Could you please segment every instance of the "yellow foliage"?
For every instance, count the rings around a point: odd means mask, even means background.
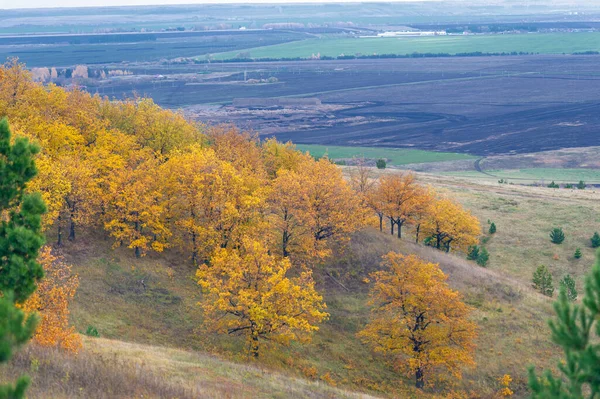
[[[200,305],[205,313],[207,326],[215,331],[246,336],[249,353],[256,357],[259,353],[259,338],[286,344],[293,340],[308,340],[313,332],[318,330],[317,324],[325,320],[329,316],[324,310],[326,306],[315,289],[311,272],[305,269],[295,277],[288,277],[288,272],[291,266],[289,259],[280,259],[270,254],[267,248],[263,243],[249,239],[244,239],[239,249],[217,249],[209,264],[202,264],[197,271],[198,282],[205,295]]]
[[[359,334],[362,339],[373,346],[375,350],[391,358],[399,369],[414,377],[417,388],[422,388],[432,374],[446,371],[456,379],[461,378],[461,367],[474,364],[473,356],[476,327],[475,323],[469,320],[470,308],[462,302],[460,294],[450,289],[445,281],[446,277],[436,264],[424,262],[415,255],[406,256],[393,252],[384,256],[382,264],[387,269],[371,274],[375,281],[371,291],[369,303],[372,307],[372,319]]]
[[[476,217],[455,202],[449,199],[438,199],[433,201],[425,217],[421,223],[420,229],[424,237],[428,237],[432,238],[432,245],[439,249],[444,249],[448,252],[452,249],[467,250],[469,246],[476,245],[481,231],[480,223]]]
[[[414,223],[420,217],[428,212],[433,198],[427,189],[416,182],[414,175],[410,174],[391,174],[381,177],[378,185],[371,195],[371,207],[376,210],[379,214],[388,218],[391,223],[391,233],[394,234],[394,227],[397,227],[397,233],[399,238],[401,238],[402,227],[406,223]]]
[[[260,224],[260,214],[264,207],[266,196],[266,189],[256,185],[253,179],[240,173],[229,163],[218,158],[212,149],[195,146],[173,155],[161,168],[159,172],[161,183],[166,197],[168,218],[173,221],[174,241],[180,246],[190,251],[193,262],[204,261],[218,247],[234,246],[255,227]]]
[[[339,168],[324,158],[318,161],[305,157],[295,172],[281,167],[272,183],[272,191],[269,199],[271,232],[271,239],[279,254],[300,260],[323,259],[331,254],[331,246],[332,242],[342,243],[348,240],[349,234],[364,226],[367,218],[366,209],[343,177]]]
[[[501,397],[509,397],[513,395],[514,393],[510,388],[510,383],[513,381],[510,375],[506,374],[502,377],[498,379],[501,385],[501,388],[498,393]]]
[[[69,326],[69,305],[72,301],[79,284],[78,276],[71,273],[71,266],[66,264],[60,256],[53,255],[50,248],[45,246],[40,253],[39,260],[44,269],[45,276],[34,293],[21,307],[27,312],[38,312],[41,317],[41,321],[36,331],[34,338],[37,343],[44,346],[58,346],[69,351],[76,352],[80,349],[82,345],[80,337],[75,331],[74,327]]]

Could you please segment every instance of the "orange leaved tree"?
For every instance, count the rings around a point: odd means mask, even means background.
[[[470,246],[477,244],[481,229],[478,219],[455,202],[449,199],[434,200],[428,210],[427,215],[421,222],[420,231],[430,240],[430,244],[438,249],[442,249],[448,252],[453,248],[459,249],[465,251]]]
[[[69,306],[73,299],[79,284],[78,276],[72,273],[71,266],[65,263],[62,257],[53,255],[50,248],[46,246],[41,251],[38,260],[44,269],[45,276],[39,284],[37,289],[20,307],[28,313],[38,312],[41,321],[36,330],[34,340],[42,346],[57,346],[70,351],[77,352],[82,346],[81,340],[74,327],[69,325]]]
[[[394,227],[397,226],[397,232],[398,238],[401,238],[402,228],[405,223],[412,223],[414,218],[418,215],[422,214],[430,202],[431,198],[427,189],[416,182],[413,174],[390,174],[381,177],[378,185],[374,193],[375,199],[373,203],[380,204],[381,212],[384,215],[390,220],[391,234],[394,234]]]
[[[345,242],[351,233],[363,226],[366,222],[366,212],[361,200],[344,179],[341,170],[327,159],[316,161],[306,157],[295,171],[281,168],[272,183],[272,189],[269,201],[270,211],[269,221],[273,227],[273,240],[284,257],[290,256],[294,259],[303,258],[324,258],[330,255],[332,242]]]
[[[239,173],[231,164],[218,158],[212,149],[190,146],[186,151],[176,152],[159,170],[162,189],[167,199],[166,204],[168,217],[172,222],[173,242],[180,247],[190,251],[192,262],[196,265],[207,259],[217,247],[237,246],[241,237],[247,235],[261,220],[261,213],[265,200],[265,189],[257,186],[251,176]]]
[[[259,356],[259,338],[284,343],[294,340],[308,340],[312,332],[318,330],[317,324],[328,318],[322,298],[314,288],[311,272],[305,269],[295,277],[287,277],[291,265],[290,260],[273,256],[262,243],[246,239],[238,250],[221,248],[216,251],[209,264],[204,264],[197,271],[198,282],[206,294],[201,304],[206,316],[205,322],[209,328],[223,333],[245,335],[250,353],[254,358]]]
[[[460,294],[450,289],[445,281],[446,277],[436,264],[428,263],[413,255],[406,256],[391,252],[384,256],[382,264],[386,269],[372,274],[375,281],[370,294],[371,320],[359,334],[363,341],[373,346],[375,350],[391,357],[398,368],[415,377],[416,388],[423,388],[430,375],[442,371],[447,371],[456,378],[461,378],[461,367],[474,364],[473,356],[476,327],[475,323],[469,320],[470,308],[462,302]]]

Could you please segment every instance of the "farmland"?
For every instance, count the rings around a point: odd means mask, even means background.
[[[232,64],[205,66],[180,66],[180,71],[215,70],[232,74],[228,77],[190,85],[180,81],[148,83],[143,86],[104,88],[99,93],[138,91],[147,94],[163,105],[175,108],[182,107],[193,116],[206,121],[234,123],[286,141],[290,140],[298,144],[316,144],[328,146],[354,146],[412,148],[434,151],[458,152],[475,155],[519,154],[571,147],[595,146],[600,144],[596,129],[600,121],[598,91],[600,80],[597,70],[598,56],[559,56],[493,57],[464,57],[445,59],[412,59],[320,61]],[[232,107],[229,102],[238,97],[317,97],[324,105],[307,109],[243,109]],[[274,84],[250,84],[244,81],[244,73],[248,79],[278,78]]]
[[[208,124],[230,123],[262,135],[305,145],[412,149],[480,156],[519,154],[568,148],[600,145],[596,127],[600,124],[600,75],[597,68],[600,55],[579,55],[600,50],[596,8],[590,6],[585,16],[568,12],[573,3],[556,2],[564,17],[556,19],[555,11],[514,8],[507,3],[501,17],[493,17],[494,9],[476,2],[471,5],[453,4],[439,8],[427,3],[404,4],[249,6],[177,6],[106,9],[107,19],[98,19],[99,9],[64,9],[46,13],[34,10],[5,11],[0,16],[0,58],[17,57],[30,68],[44,68],[39,78],[62,86],[78,86],[92,93],[119,99],[140,95],[150,97],[161,106],[182,110],[188,116]],[[378,32],[413,28],[471,30],[473,34],[426,37],[373,38]],[[234,99],[255,99],[308,98],[320,101],[318,105],[255,107],[235,106]],[[413,56],[430,52],[431,58],[300,60],[312,57],[351,57],[390,54]],[[69,77],[76,65],[85,65],[90,73],[75,80]],[[261,58],[294,58],[298,60],[259,62]],[[57,78],[51,78],[51,68],[59,69]],[[472,56],[479,52],[505,56]],[[464,53],[471,56],[449,56]]]
[[[600,7],[583,0],[549,0],[548,6],[504,0],[452,0],[417,3],[165,6],[0,11],[0,57],[19,56],[0,68],[0,117],[5,116],[0,133],[0,181],[7,180],[0,236],[0,280],[0,304],[20,308],[15,298],[11,273],[23,269],[18,244],[48,245],[38,258],[46,273],[22,308],[43,315],[38,333],[0,368],[0,388],[24,374],[31,375],[28,398],[91,398],[267,398],[463,398],[531,397],[527,369],[554,370],[563,356],[548,327],[557,293],[570,282],[572,305],[586,304],[584,285],[600,241],[600,165]],[[412,29],[448,30],[452,35],[374,39],[380,32],[405,32]],[[416,259],[396,266],[381,261],[392,252]],[[533,272],[547,266],[544,289]],[[40,147],[24,151],[23,136]],[[27,254],[30,267],[38,253]]]
[[[389,164],[396,166],[417,163],[439,162],[459,160],[466,160],[476,158],[465,154],[423,151],[419,150],[388,148],[356,147],[331,146],[311,145],[298,145],[297,149],[308,152],[315,157],[321,157],[327,155],[330,159],[337,160],[350,160],[353,158],[361,158],[374,160],[381,158],[388,160]]]
[[[374,38],[370,37],[346,39],[337,38],[309,39],[300,42],[268,46],[247,50],[245,57],[258,59],[265,58],[309,58],[316,55],[334,57],[342,55],[364,55],[385,54],[408,55],[414,53],[443,53],[450,54],[479,52],[486,53],[503,53],[520,52],[542,54],[569,54],[579,52],[600,51],[600,32],[586,33],[510,34],[503,35],[463,36],[407,37],[401,38]],[[227,52],[220,54],[216,54],[214,59],[230,59],[238,57],[236,52]]]
[[[0,58],[17,57],[30,67],[51,66],[58,67],[82,64],[91,65],[130,62],[154,62],[181,57],[187,57],[229,50],[238,51],[242,49],[306,38],[302,33],[266,31],[242,32],[235,30],[233,31],[205,32],[171,32],[147,34],[140,33],[93,35],[71,35],[4,37],[0,37]]]

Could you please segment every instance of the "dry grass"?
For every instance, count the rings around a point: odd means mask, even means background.
[[[192,398],[331,398],[368,399],[374,396],[346,391],[329,386],[323,382],[298,379],[250,365],[232,363],[216,357],[192,352],[97,338],[86,338],[84,351],[76,355],[32,345],[18,353],[8,369],[4,368],[0,376],[12,379],[24,373],[31,375],[32,383],[27,396],[33,398],[175,398],[181,399]]]
[[[483,268],[465,260],[463,254],[450,255],[411,243],[409,230],[403,240],[369,229],[355,235],[347,248],[315,272],[318,288],[324,295],[332,318],[320,327],[310,344],[268,348],[256,366],[244,366],[243,341],[237,338],[218,336],[202,331],[202,316],[196,303],[202,298],[193,277],[194,271],[185,256],[173,252],[136,259],[128,249],[113,250],[103,236],[81,234],[78,242],[66,244],[65,255],[80,275],[81,284],[73,310],[73,321],[80,332],[94,325],[103,337],[132,343],[88,339],[85,357],[115,358],[135,362],[152,376],[156,373],[167,381],[165,387],[180,384],[194,394],[218,397],[320,397],[350,395],[327,386],[321,379],[346,389],[402,397],[423,397],[406,387],[412,382],[398,375],[381,357],[357,340],[356,334],[368,320],[369,312],[365,305],[369,285],[362,281],[372,271],[378,269],[381,256],[391,250],[417,254],[427,260],[438,263],[449,276],[449,284],[463,293],[466,302],[475,308],[473,316],[480,327],[475,369],[467,370],[459,388],[476,393],[472,397],[490,397],[499,387],[497,379],[506,373],[513,377],[516,397],[526,397],[526,369],[530,364],[552,367],[560,353],[550,342],[546,320],[552,316],[551,300],[536,293],[530,286],[531,274],[538,264],[544,263],[550,267],[556,281],[566,272],[573,274],[581,287],[581,279],[592,263],[593,251],[585,246],[598,221],[600,203],[597,193],[514,186],[421,174],[418,179],[456,198],[472,211],[487,228],[487,218],[497,223],[498,231],[486,245],[491,254],[490,267]],[[565,229],[567,241],[559,246],[550,243],[548,235],[551,228],[558,225]],[[582,246],[584,258],[576,261],[571,258],[576,246]],[[193,351],[220,354],[215,357]],[[224,383],[230,391],[220,391]],[[398,173],[389,170],[378,173]]]
[[[369,230],[355,235],[344,257],[339,257],[335,264],[330,266],[342,277],[348,270],[349,265],[361,265],[360,270],[349,271],[364,277],[370,272],[378,269],[381,256],[390,251],[397,251],[403,253],[415,253],[425,260],[439,264],[442,269],[448,276],[450,286],[460,291],[468,304],[475,308],[473,316],[479,327],[476,355],[477,367],[466,371],[460,387],[465,390],[475,392],[474,397],[490,397],[499,387],[497,379],[505,374],[510,374],[514,380],[512,386],[516,397],[526,397],[526,369],[533,364],[549,367],[555,364],[559,353],[549,339],[549,330],[546,322],[552,315],[551,300],[535,292],[528,283],[496,270],[483,268],[472,262],[465,260],[464,256],[444,253],[434,249],[417,245],[406,239],[400,240],[392,236]],[[346,275],[347,287],[354,291],[367,291],[367,285],[359,283],[360,278],[352,279]],[[340,297],[351,296],[331,282],[328,292],[337,291]]]

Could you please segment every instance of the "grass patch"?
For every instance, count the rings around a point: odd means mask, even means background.
[[[253,48],[243,51],[252,58],[308,58],[315,54],[334,57],[343,55],[355,55],[390,54],[405,55],[415,53],[445,53],[450,54],[480,52],[487,53],[500,53],[521,52],[545,54],[570,54],[578,52],[595,51],[600,51],[600,33],[595,32],[571,33],[553,33],[511,34],[504,35],[415,37],[395,38],[334,38],[312,39],[289,43]],[[214,59],[232,59],[237,57],[239,50],[215,54]]]
[[[334,160],[339,159],[349,159],[355,157],[359,158],[376,159],[383,158],[388,160],[391,165],[402,165],[416,163],[422,163],[473,159],[476,157],[466,154],[438,152],[408,149],[365,147],[337,146],[315,145],[307,145],[299,144],[295,146],[300,150],[304,152],[308,151],[313,157],[321,157],[325,155]]]
[[[475,171],[442,172],[444,175],[461,177],[485,179],[486,180],[494,180],[494,178],[502,179],[514,180],[519,183],[530,183],[543,182],[548,183],[553,180],[558,183],[571,183],[575,184],[581,180],[591,184],[600,184],[600,169],[595,169],[575,168],[571,169],[567,168],[525,168],[512,170],[503,169],[497,170],[484,170],[488,175]]]

